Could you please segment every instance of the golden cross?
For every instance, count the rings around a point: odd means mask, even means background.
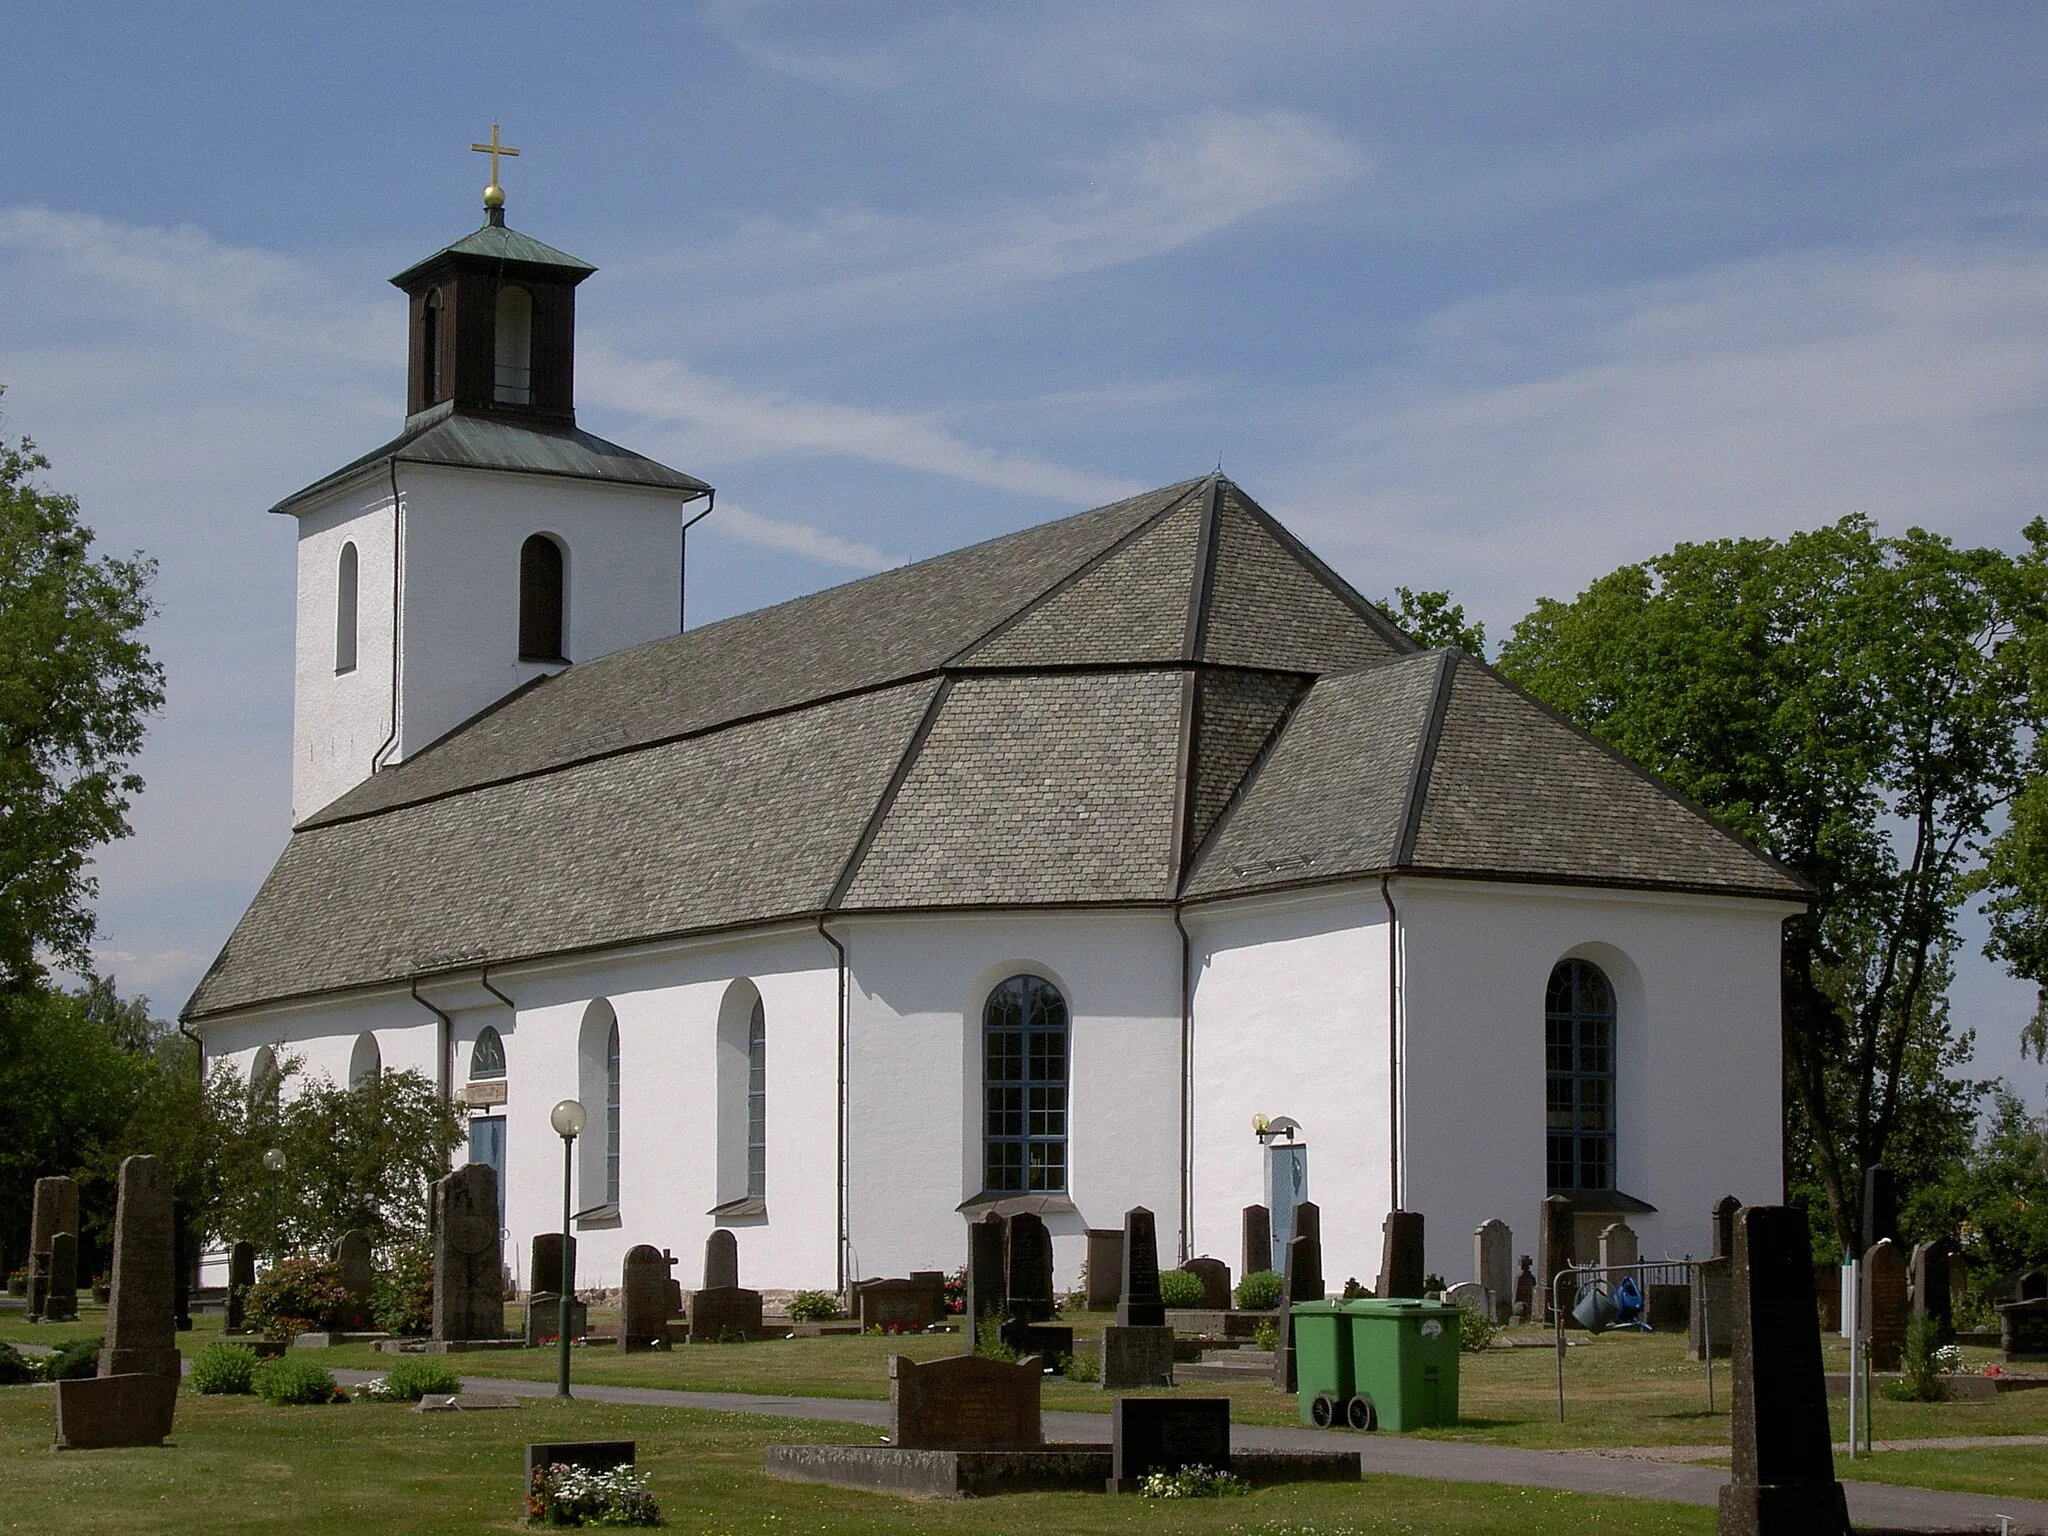
[[[499,156],[517,157],[520,153],[519,149],[501,145],[499,134],[499,124],[493,123],[492,136],[490,143],[473,143],[470,147],[472,152],[488,153],[491,157],[491,167],[490,180],[494,187],[499,184]]]

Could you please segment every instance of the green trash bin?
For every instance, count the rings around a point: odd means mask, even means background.
[[[1350,1389],[1354,1396],[1347,1405],[1346,1421],[1357,1427],[1402,1431],[1435,1426],[1456,1426],[1459,1416],[1458,1394],[1461,1310],[1453,1304],[1420,1300],[1357,1300],[1339,1305],[1349,1337]]]
[[[1303,1424],[1324,1428],[1343,1424],[1346,1405],[1355,1397],[1351,1331],[1343,1306],[1326,1302],[1295,1302],[1290,1309],[1291,1336],[1295,1350],[1299,1416]]]

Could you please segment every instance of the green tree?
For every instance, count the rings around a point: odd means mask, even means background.
[[[1486,637],[1483,623],[1467,621],[1463,605],[1452,602],[1448,591],[1434,590],[1417,592],[1403,586],[1395,588],[1395,598],[1381,602],[1380,606],[1404,632],[1428,649],[1455,647],[1478,659],[1484,660]]]
[[[30,441],[0,442],[0,830],[0,988],[31,986],[43,976],[39,951],[81,974],[90,974],[96,886],[87,866],[91,849],[129,833],[125,812],[142,783],[129,766],[141,745],[145,718],[163,703],[162,673],[138,635],[151,610],[146,594],[155,566],[148,558],[95,557],[75,498],[38,489],[32,477],[49,466]]]
[[[1946,1077],[1968,1041],[1951,1029],[1943,995],[1956,940],[1954,917],[1976,874],[1993,819],[2026,785],[2025,744],[2041,719],[2019,638],[2039,629],[2044,609],[2040,548],[2019,559],[1993,549],[1965,549],[1918,529],[1886,539],[1863,517],[1788,537],[1682,544],[1652,561],[1610,572],[1569,603],[1546,599],[1518,625],[1501,654],[1502,669],[1563,713],[1652,770],[1806,878],[1816,898],[1808,915],[1787,922],[1783,950],[1784,1057],[1792,1104],[1787,1147],[1808,1154],[1838,1242],[1851,1245],[1858,1226],[1861,1170],[1904,1153],[1953,1145],[1974,1091]],[[1935,1170],[1900,1168],[1908,1180]]]
[[[1966,1257],[1980,1274],[2000,1275],[2048,1264],[2048,1142],[2018,1097],[2000,1085],[1973,1145],[1951,1161],[1940,1178],[1913,1192],[1902,1215],[1902,1224],[1926,1236],[1958,1234]]]

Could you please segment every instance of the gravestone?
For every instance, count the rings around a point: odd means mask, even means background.
[[[1948,1285],[1950,1296],[1950,1308],[1951,1318],[1962,1309],[1967,1299],[1968,1277],[1968,1261],[1961,1252],[1951,1252],[1949,1262]]]
[[[2005,1361],[2037,1360],[2048,1356],[2048,1299],[2031,1298],[1999,1305],[2001,1344]]]
[[[1382,1262],[1374,1293],[1379,1299],[1418,1299],[1422,1296],[1425,1267],[1423,1214],[1395,1209],[1383,1217],[1383,1249]]]
[[[371,1327],[371,1295],[374,1279],[371,1240],[366,1233],[356,1231],[345,1234],[334,1246],[334,1258],[339,1270],[341,1284],[348,1297],[345,1309],[344,1328],[358,1330]]]
[[[972,1355],[977,1347],[980,1327],[986,1322],[1001,1323],[1008,1309],[1004,1278],[1005,1260],[1005,1227],[1000,1217],[991,1212],[981,1221],[970,1223],[965,1312],[963,1319],[963,1353]]]
[[[469,1163],[433,1184],[433,1235],[434,1247],[432,1337],[435,1341],[454,1342],[502,1338],[505,1332],[499,1221],[498,1181],[495,1170],[487,1164]]]
[[[742,1341],[758,1339],[763,1335],[763,1303],[760,1291],[737,1287],[699,1289],[689,1297],[688,1340],[692,1344]]]
[[[156,1372],[57,1381],[55,1397],[58,1438],[71,1449],[160,1446],[172,1429],[178,1385],[176,1377]]]
[[[739,1271],[736,1236],[730,1229],[719,1228],[713,1230],[706,1241],[702,1284],[704,1289],[729,1289],[739,1287]]]
[[[1520,1261],[1520,1268],[1514,1284],[1513,1316],[1516,1322],[1528,1323],[1538,1320],[1537,1285],[1531,1256],[1523,1255]]]
[[[1728,1194],[1715,1203],[1712,1212],[1713,1258],[1720,1259],[1732,1258],[1736,1216],[1740,1208],[1740,1200]]]
[[[1698,1264],[1692,1270],[1688,1301],[1688,1360],[1705,1360],[1710,1350],[1715,1359],[1732,1356],[1732,1257],[1718,1257]]]
[[[890,1357],[891,1444],[905,1450],[1036,1450],[1042,1445],[1041,1420],[1042,1368],[1035,1358],[1013,1364],[971,1355],[953,1356],[922,1364],[901,1355]]]
[[[932,1321],[941,1321],[949,1315],[946,1294],[947,1277],[941,1270],[922,1271],[912,1270],[908,1277],[911,1282],[923,1288],[930,1298],[929,1310]]]
[[[525,1448],[526,1485],[530,1490],[535,1472],[547,1467],[561,1465],[602,1472],[635,1465],[636,1441],[596,1441],[528,1444]]]
[[[1006,1274],[1008,1314],[1012,1320],[1030,1323],[1049,1322],[1054,1314],[1053,1275],[1053,1253],[1050,1235],[1039,1216],[1025,1211],[1008,1220]],[[1129,1276],[1129,1257],[1126,1253],[1125,1274]],[[1124,1303],[1130,1300],[1127,1290]]]
[[[1821,1328],[1825,1334],[1839,1335],[1841,1323],[1842,1284],[1839,1265],[1815,1265],[1815,1288]]]
[[[1512,1231],[1505,1222],[1495,1218],[1484,1223],[1474,1231],[1474,1278],[1488,1294],[1486,1309],[1490,1318],[1497,1323],[1507,1321],[1512,1311],[1514,1296],[1514,1276]]]
[[[1576,1262],[1575,1211],[1568,1196],[1552,1195],[1543,1202],[1538,1254],[1539,1267],[1536,1282],[1532,1320],[1544,1324],[1552,1321],[1553,1279],[1562,1271],[1569,1270]],[[1575,1303],[1575,1283],[1569,1275],[1555,1284],[1556,1306],[1569,1318]]]
[[[1862,1248],[1867,1251],[1881,1241],[1889,1240],[1896,1243],[1898,1239],[1897,1194],[1892,1170],[1879,1163],[1865,1170],[1862,1194]]]
[[[1086,1233],[1086,1305],[1091,1310],[1106,1310],[1116,1306],[1121,1296],[1124,1234],[1121,1229],[1088,1229]]]
[[[1210,1311],[1231,1311],[1233,1300],[1230,1268],[1222,1260],[1204,1256],[1191,1259],[1179,1267],[1184,1272],[1194,1275],[1201,1281],[1203,1288],[1202,1309]]]
[[[1291,1324],[1291,1306],[1295,1301],[1322,1301],[1325,1296],[1321,1257],[1319,1209],[1311,1202],[1303,1202],[1295,1211],[1297,1225],[1307,1228],[1290,1241],[1285,1261],[1282,1296],[1276,1323],[1274,1382],[1276,1390],[1290,1393],[1297,1390],[1296,1353]]]
[[[1152,1212],[1143,1206],[1127,1210],[1124,1227],[1123,1276],[1117,1314],[1117,1326],[1156,1328],[1165,1325],[1164,1307],[1160,1292],[1155,1219]]]
[[[98,1366],[99,1376],[158,1375],[178,1380],[182,1369],[176,1343],[171,1179],[168,1169],[156,1156],[136,1155],[125,1158],[119,1167],[111,1287],[105,1339]]]
[[[1912,1317],[1928,1319],[1935,1329],[1938,1341],[1943,1344],[1953,1343],[1954,1338],[1949,1281],[1949,1270],[1952,1247],[1946,1240],[1938,1238],[1915,1246],[1909,1266]]]
[[[885,1333],[919,1332],[938,1317],[929,1283],[912,1278],[871,1280],[860,1284],[856,1292],[856,1315],[863,1333],[878,1329]]]
[[[1808,1227],[1803,1211],[1783,1206],[1751,1206],[1738,1212],[1733,1233],[1731,1320],[1735,1347],[1731,1412],[1732,1480],[1721,1489],[1718,1536],[1848,1536],[1850,1529],[1844,1491],[1835,1474]]]
[[[1625,1222],[1615,1222],[1604,1228],[1600,1235],[1598,1261],[1610,1291],[1625,1276],[1635,1279],[1640,1286],[1641,1277],[1631,1269],[1639,1260],[1639,1245],[1637,1235]]]
[[[535,1292],[546,1291],[559,1296],[564,1276],[563,1254],[566,1243],[569,1265],[569,1288],[573,1291],[575,1287],[576,1239],[554,1231],[536,1234],[531,1240],[528,1279],[529,1289]]]
[[[2048,1274],[2038,1270],[2028,1270],[2016,1278],[2013,1291],[2014,1299],[2022,1301],[2048,1299]]]
[[[671,1315],[668,1283],[672,1261],[662,1250],[644,1243],[629,1248],[623,1258],[621,1286],[621,1308],[617,1347],[619,1353],[666,1346],[668,1342],[668,1320]]]
[[[1899,1370],[1904,1337],[1909,1315],[1907,1260],[1896,1242],[1885,1238],[1869,1249],[1865,1256],[1861,1311],[1870,1367],[1878,1372]]]
[[[1445,1290],[1442,1299],[1449,1304],[1478,1312],[1483,1316],[1490,1316],[1491,1299],[1486,1289],[1475,1281],[1456,1283]]]
[[[1166,1399],[1122,1398],[1112,1405],[1112,1471],[1107,1486],[1111,1493],[1136,1493],[1147,1475],[1154,1472],[1176,1473],[1184,1467],[1201,1466],[1220,1473],[1230,1469],[1230,1402],[1228,1398]]]
[[[1241,1222],[1241,1252],[1240,1275],[1271,1270],[1273,1249],[1271,1214],[1269,1208],[1261,1203],[1243,1207]]]
[[[534,1290],[529,1292],[525,1313],[524,1341],[528,1347],[537,1347],[558,1340],[560,1327],[560,1292],[550,1290]],[[568,1331],[572,1340],[586,1335],[589,1330],[587,1305],[572,1296]]]
[[[246,1297],[255,1284],[255,1248],[252,1242],[238,1238],[229,1247],[228,1278],[224,1332],[239,1333],[246,1330]]]
[[[1125,1390],[1173,1386],[1174,1329],[1166,1327],[1108,1325],[1100,1335],[1098,1385],[1105,1390]]]
[[[49,1280],[44,1305],[43,1318],[50,1321],[75,1321],[77,1317],[77,1236],[70,1231],[60,1231],[53,1236],[50,1253]]]
[[[78,1196],[75,1180],[65,1176],[48,1176],[36,1179],[33,1191],[28,1266],[29,1275],[28,1298],[30,1319],[44,1317],[48,1296],[53,1238],[60,1232],[78,1233]]]

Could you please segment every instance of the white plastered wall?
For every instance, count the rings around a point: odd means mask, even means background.
[[[388,479],[358,479],[298,518],[293,760],[293,817],[301,821],[369,774],[371,761],[392,731],[394,521]],[[336,632],[338,581],[342,549],[355,543],[358,558],[357,657],[353,671],[336,672]]]

